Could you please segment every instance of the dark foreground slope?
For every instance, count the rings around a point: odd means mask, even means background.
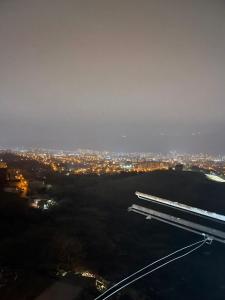
[[[8,239],[3,234],[0,252],[1,261],[13,268],[22,269],[25,274],[41,274],[47,278],[59,267],[71,271],[79,267],[90,270],[102,276],[110,282],[115,282],[137,269],[166,254],[201,238],[201,237],[162,224],[156,221],[148,221],[143,218],[132,213],[128,213],[127,208],[134,203],[144,204],[133,195],[136,190],[143,192],[157,195],[169,199],[219,212],[225,214],[225,185],[207,180],[202,173],[172,172],[156,172],[140,175],[102,176],[66,177],[60,175],[50,176],[46,179],[54,185],[50,196],[58,200],[58,204],[54,209],[36,214],[32,211],[33,217],[26,211],[26,222],[17,233],[16,239],[12,232],[8,234]],[[194,254],[164,268],[147,277],[126,290],[124,295],[114,299],[154,299],[158,300],[167,299],[224,299],[225,289],[225,246],[215,242],[210,246],[206,246]],[[29,290],[26,279],[20,285],[21,296],[17,289],[17,299],[32,299],[32,296],[24,296],[24,290]],[[93,294],[87,294],[84,299],[93,299]],[[22,220],[13,215],[14,223]],[[10,220],[5,218],[4,224],[5,228],[11,228],[5,224]],[[7,290],[7,299],[14,299]],[[130,296],[124,296],[130,292]],[[1,210],[2,215],[6,214]]]
[[[127,261],[120,257],[116,257],[119,261],[119,269],[117,269],[117,279],[126,273],[122,271],[125,265],[131,271],[144,264],[167,253],[173,249],[176,249],[185,244],[201,238],[178,229],[171,228],[167,225],[160,224],[156,221],[147,221],[140,217],[126,211],[127,207],[133,203],[137,203],[141,205],[145,205],[144,201],[138,199],[133,195],[136,190],[143,192],[152,194],[191,205],[221,213],[225,213],[225,185],[207,180],[203,174],[188,172],[155,172],[149,174],[139,175],[119,180],[115,180],[105,183],[100,183],[93,188],[87,189],[89,197],[93,192],[93,198],[99,199],[107,208],[109,213],[107,223],[108,235],[117,236],[119,231],[121,235],[117,245],[126,252],[127,257],[131,256],[132,260]],[[207,247],[197,253],[158,272],[147,278],[138,284],[143,289],[147,287],[150,296],[152,288],[160,299],[223,299],[225,292],[225,283],[224,279],[225,271],[225,247],[215,243],[211,247]]]
[[[174,172],[155,172],[147,174],[129,176],[98,178],[94,184],[85,185],[80,194],[75,197],[67,195],[70,200],[70,215],[76,202],[76,209],[78,233],[83,239],[86,256],[85,264],[111,281],[116,281],[131,272],[155,259],[160,257],[175,249],[197,240],[201,237],[161,224],[156,221],[147,221],[143,218],[127,212],[127,208],[134,203],[144,204],[133,195],[136,190],[153,194],[173,200],[222,213],[225,213],[225,185],[207,180],[204,174],[188,172]],[[225,285],[224,280],[225,271],[224,264],[225,247],[215,243],[212,247],[207,247],[195,254],[158,272],[135,285],[135,289],[143,291],[143,294],[147,295],[147,299],[196,299],[202,298],[207,299],[223,299]]]

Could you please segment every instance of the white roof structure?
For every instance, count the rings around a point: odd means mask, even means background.
[[[198,215],[207,217],[212,219],[219,220],[225,222],[225,215],[222,215],[214,212],[210,212],[206,210],[202,210],[202,209],[186,205],[181,203],[175,202],[161,198],[155,196],[142,193],[138,192],[136,192],[137,197],[141,199],[154,202],[158,204],[160,204],[168,206],[182,210],[186,211],[190,213],[194,213]]]
[[[128,210],[145,216],[148,219],[155,219],[162,222],[185,230],[191,232],[201,235],[207,238],[212,241],[213,240],[223,243],[225,243],[225,232],[209,227],[196,223],[167,214],[161,212],[157,210],[155,210],[138,205],[133,204]],[[134,193],[141,199],[149,202],[153,202],[162,205],[175,209],[181,210],[190,213],[198,215],[200,217],[206,217],[214,221],[219,221],[225,224],[225,215],[219,214],[183,204],[182,203],[174,202],[169,200],[146,194],[139,192]]]

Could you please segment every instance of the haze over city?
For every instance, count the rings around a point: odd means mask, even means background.
[[[1,146],[13,147],[18,146],[72,149],[77,147],[116,151],[139,151],[166,152],[170,151],[224,153],[225,149],[224,135],[225,129],[224,113],[225,109],[225,81],[225,20],[224,16],[225,2],[204,0],[194,1],[175,0],[167,1],[131,0],[115,1],[23,0],[19,1],[5,0],[0,2],[0,38],[2,42],[0,48],[0,126]]]

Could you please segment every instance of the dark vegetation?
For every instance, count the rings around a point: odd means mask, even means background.
[[[49,195],[56,199],[58,204],[53,208],[47,211],[41,211],[30,208],[25,200],[9,194],[1,192],[0,197],[0,258],[2,267],[17,271],[20,276],[16,284],[12,279],[12,284],[0,289],[0,299],[33,299],[34,291],[38,294],[40,289],[52,282],[57,269],[61,269],[70,271],[79,268],[88,269],[102,276],[112,283],[120,279],[139,268],[166,254],[201,238],[197,236],[159,223],[155,221],[148,221],[143,218],[132,213],[128,213],[127,208],[134,203],[144,204],[133,195],[136,190],[153,194],[173,200],[223,213],[225,213],[225,185],[208,181],[203,174],[187,172],[162,171],[148,174],[136,175],[104,176],[65,176],[58,174],[48,174],[46,180],[54,186]],[[211,247],[206,246],[196,253],[179,262],[172,264],[135,284],[130,290],[135,296],[121,295],[121,299],[224,299],[225,291],[225,271],[224,246],[214,242]],[[32,277],[36,282],[33,286],[29,286]]]

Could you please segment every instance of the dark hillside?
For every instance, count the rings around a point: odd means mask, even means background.
[[[162,171],[147,174],[111,176],[64,176],[59,174],[51,176],[46,180],[54,186],[49,196],[54,197],[59,204],[47,211],[43,211],[31,209],[21,199],[8,194],[2,193],[0,199],[1,231],[1,239],[0,258],[3,265],[11,270],[15,269],[19,277],[19,286],[15,287],[11,286],[5,287],[0,296],[4,294],[4,300],[15,300],[10,295],[18,295],[16,300],[25,299],[34,299],[26,294],[27,277],[42,278],[50,278],[44,282],[39,282],[35,288],[38,292],[42,286],[52,281],[52,275],[60,268],[71,272],[81,267],[96,273],[112,283],[117,281],[141,267],[179,248],[201,239],[201,237],[160,223],[156,221],[149,221],[138,215],[128,212],[127,208],[134,203],[145,205],[144,201],[138,199],[134,194],[136,190],[219,212],[225,213],[225,185],[207,180],[203,174],[187,172]],[[215,242],[210,246],[206,246],[197,252],[160,270],[129,288],[123,293],[133,291],[136,296],[122,299],[162,300],[167,299],[188,299],[220,300],[224,299],[225,290],[224,245]],[[93,293],[90,297],[86,296],[86,300],[93,299]]]
[[[133,195],[136,190],[157,195],[169,199],[211,210],[221,212],[225,212],[225,185],[210,181],[201,173],[183,172],[177,172],[169,171],[135,175],[128,177],[104,177],[97,180],[95,185],[87,186],[83,189],[81,194],[75,198],[73,197],[62,205],[66,209],[68,203],[70,207],[66,214],[69,218],[73,213],[74,219],[70,221],[76,225],[76,235],[82,237],[86,256],[86,264],[91,268],[110,280],[117,281],[127,274],[148,263],[154,259],[165,255],[169,252],[202,238],[201,237],[167,226],[155,221],[147,221],[143,218],[132,213],[128,213],[127,208],[134,203],[144,204]],[[152,295],[153,299],[180,299],[181,295],[183,299],[192,299],[201,297],[204,293],[204,299],[222,299],[224,285],[223,280],[225,273],[222,262],[224,262],[224,247],[215,242],[212,247],[207,247],[195,254],[156,273],[152,276],[138,283],[136,287],[141,290],[147,295]],[[207,273],[207,265],[211,272]],[[208,288],[204,289],[206,284]]]
[[[203,173],[187,172],[161,171],[155,171],[155,172],[128,177],[123,179],[119,178],[112,180],[109,179],[107,182],[101,181],[92,188],[87,188],[87,192],[89,195],[93,193],[97,197],[108,199],[112,203],[118,202],[122,205],[130,203],[133,201],[137,203],[137,197],[134,195],[135,191],[140,191],[144,193],[155,195],[164,198],[209,210],[212,210],[216,212],[225,213],[225,184],[211,181],[205,177]]]

